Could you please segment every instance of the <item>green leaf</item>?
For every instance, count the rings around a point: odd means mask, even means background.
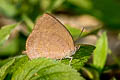
[[[92,53],[95,48],[94,46],[90,45],[80,45],[80,47],[76,52],[74,55],[72,55],[73,58],[71,64],[72,67],[78,70],[86,63],[84,62],[87,62]],[[66,63],[64,64],[69,64],[69,60],[71,59],[64,59],[60,62]]]
[[[1,44],[6,40],[7,40],[9,36],[12,31],[17,25],[18,24],[10,24],[12,25],[7,25],[2,27],[0,30],[0,44]]]
[[[13,74],[18,68],[19,67],[21,66],[29,60],[29,58],[28,57],[24,55],[20,55],[20,56],[13,57],[14,60],[15,58],[15,62],[14,63],[10,68],[9,74]]]
[[[12,60],[8,62],[3,66],[0,68],[0,80],[4,80],[4,79],[8,72],[8,68],[14,63],[15,59],[12,59]]]
[[[108,44],[106,32],[104,32],[98,40],[96,44],[96,48],[94,52],[93,58],[93,62],[94,66],[98,68],[98,69],[102,69],[104,66],[106,61],[108,49]]]
[[[38,59],[34,59],[30,61],[28,61],[17,69],[16,70],[13,74],[12,79],[13,80],[84,80],[77,71],[71,68],[71,67],[61,63],[54,60],[44,58],[40,58]]]

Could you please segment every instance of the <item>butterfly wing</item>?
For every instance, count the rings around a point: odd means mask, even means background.
[[[29,36],[26,43],[26,50],[27,54],[29,57],[31,59],[39,57],[44,57],[56,59],[61,59],[67,56],[70,56],[75,50],[74,42],[73,41],[72,37],[65,27],[55,18],[52,16],[48,14],[44,14],[40,19],[38,19],[36,24],[32,32]]]

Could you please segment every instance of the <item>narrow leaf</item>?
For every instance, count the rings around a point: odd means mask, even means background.
[[[96,44],[96,48],[94,52],[93,58],[93,62],[94,66],[98,68],[98,69],[102,69],[104,66],[106,61],[108,49],[108,44],[106,32],[104,32],[99,39]]]
[[[1,44],[6,40],[7,40],[9,36],[12,31],[17,25],[18,24],[10,24],[12,25],[7,25],[2,27],[0,30],[0,44]]]
[[[51,0],[53,1],[49,0],[41,0],[40,3],[42,9],[48,12],[50,12],[55,9],[62,5],[62,3],[66,0]]]
[[[81,70],[83,72],[87,75],[85,76],[88,76],[90,80],[100,80],[100,76],[99,73],[94,67],[90,66],[84,66],[86,67],[82,67]]]
[[[22,16],[23,20],[27,26],[30,31],[31,32],[34,26],[34,24],[30,18],[26,15],[25,14]]]

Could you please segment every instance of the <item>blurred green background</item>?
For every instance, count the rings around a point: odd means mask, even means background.
[[[119,26],[120,24],[120,9],[119,11],[120,5],[120,1],[118,0],[0,0],[0,12],[1,14],[10,18],[13,18],[18,21],[21,20],[22,20],[22,15],[24,14],[28,16],[33,22],[37,17],[45,12],[58,13],[62,12],[63,13],[78,15],[87,14],[94,16],[98,19],[103,22],[106,27],[114,29],[120,28]]]

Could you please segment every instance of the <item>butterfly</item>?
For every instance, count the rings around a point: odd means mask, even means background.
[[[75,53],[77,49],[75,45],[72,37],[70,33],[62,23],[57,19],[51,15],[47,13],[44,13],[46,14],[42,14],[44,15],[38,19],[31,33],[27,39],[26,44],[26,53],[30,59],[32,59],[42,57],[50,58],[55,59],[62,59],[70,56],[74,54],[75,54]]]

